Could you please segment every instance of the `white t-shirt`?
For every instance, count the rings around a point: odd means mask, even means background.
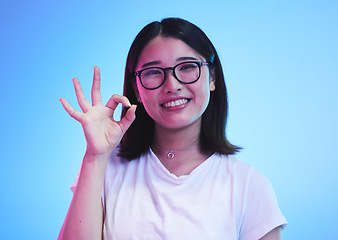
[[[222,240],[257,240],[276,227],[280,226],[285,227],[287,223],[279,208],[274,192],[268,180],[254,168],[236,159],[232,156],[226,156],[215,153],[188,175],[178,177],[167,170],[151,150],[138,159],[130,161],[125,161],[113,153],[108,162],[106,172],[103,192],[104,220],[103,236],[105,240]],[[75,181],[72,188],[77,186]]]

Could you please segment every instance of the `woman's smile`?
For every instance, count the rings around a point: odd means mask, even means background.
[[[183,98],[179,98],[181,99],[174,100],[170,100],[160,105],[167,109],[173,109],[173,108],[175,109],[185,107],[186,105],[190,100],[191,99]]]
[[[209,68],[206,66],[200,66],[198,70],[200,71],[199,77],[197,81],[192,83],[186,84],[178,80],[174,74],[173,70],[168,70],[162,85],[155,89],[144,89],[138,77],[136,92],[150,117],[154,120],[156,124],[168,128],[180,128],[188,126],[200,119],[206,108],[209,102],[211,87],[214,83],[210,77]],[[204,59],[182,41],[175,38],[165,38],[159,36],[150,41],[143,50],[140,56],[136,69],[138,71],[144,69],[144,66],[148,67],[154,67],[165,68],[172,67],[185,62],[204,62]],[[189,64],[181,66],[180,70],[190,71],[194,65]],[[200,120],[196,123],[200,124]],[[152,72],[150,74],[156,74]]]

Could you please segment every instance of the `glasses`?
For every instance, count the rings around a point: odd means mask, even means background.
[[[162,68],[158,67],[151,67],[140,70],[134,73],[139,77],[141,83],[144,88],[150,90],[156,89],[163,85],[166,79],[166,74],[167,70],[172,70],[175,78],[180,82],[186,84],[190,84],[196,82],[200,78],[201,72],[201,66],[209,64],[206,62],[200,62],[189,61],[180,63],[173,67]]]

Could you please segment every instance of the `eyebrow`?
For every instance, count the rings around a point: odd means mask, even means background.
[[[144,64],[140,67],[143,68],[150,66],[155,65],[162,63],[161,62],[161,61],[155,60],[157,61],[152,61]],[[201,60],[194,57],[179,57],[181,58],[177,58],[176,61],[192,60]]]
[[[159,64],[162,62],[160,61],[152,61],[147,63],[146,63],[141,66],[141,68],[143,68],[154,65]]]
[[[175,60],[177,61],[190,60],[200,60],[194,57],[181,57]]]

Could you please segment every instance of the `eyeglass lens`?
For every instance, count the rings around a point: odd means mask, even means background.
[[[174,67],[174,76],[180,81],[184,83],[191,83],[199,79],[200,73],[200,68],[197,62],[185,62],[179,64]],[[154,68],[149,68],[142,71],[140,75],[140,79],[144,87],[152,89],[159,87],[165,80],[166,75],[165,71],[170,69],[164,69],[156,67],[152,67]]]

